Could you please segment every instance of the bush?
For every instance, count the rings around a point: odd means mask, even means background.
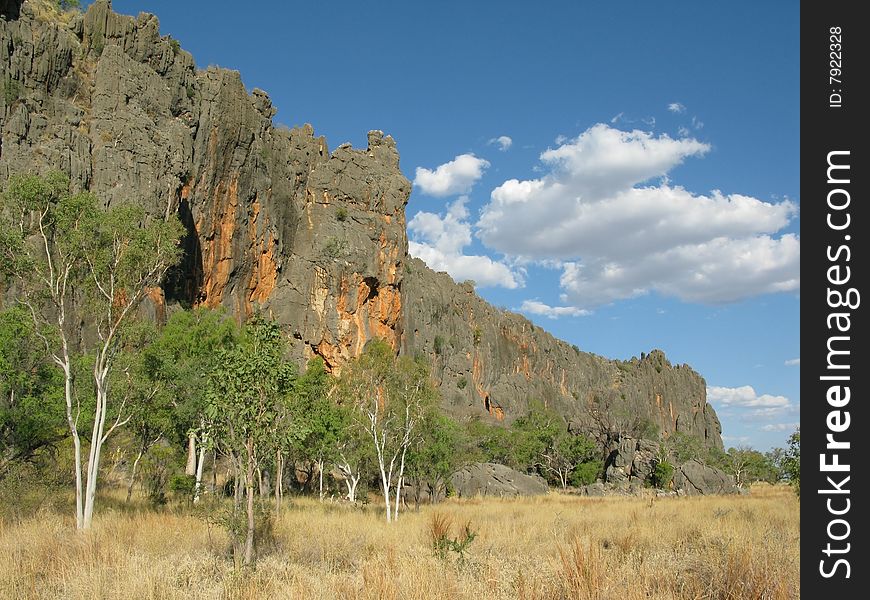
[[[337,238],[333,237],[328,239],[323,249],[324,256],[335,259],[343,255],[347,252],[347,242]]]
[[[460,389],[464,389],[467,385],[467,378],[463,376],[459,379],[457,383],[457,387]]]
[[[434,339],[434,352],[438,355],[442,355],[444,348],[444,339],[440,335],[436,335]]]
[[[196,485],[196,479],[194,475],[179,474],[171,475],[168,488],[180,499],[190,501],[193,497]]]
[[[650,477],[653,487],[661,489],[666,489],[670,484],[673,478],[674,472],[674,468],[672,464],[667,461],[664,460],[657,462]]]
[[[345,222],[348,217],[348,210],[344,207],[338,207],[336,211],[336,219],[341,222]]]
[[[602,470],[602,463],[599,461],[590,461],[582,463],[576,467],[572,473],[570,481],[571,485],[576,486],[588,485],[595,482]]]

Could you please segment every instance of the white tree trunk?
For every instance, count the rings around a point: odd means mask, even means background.
[[[191,430],[188,434],[187,463],[186,464],[185,474],[192,477],[196,472],[197,462],[196,439],[196,433]]]
[[[65,337],[63,335],[63,358],[60,363],[64,373],[64,384],[67,422],[73,439],[76,501],[76,527],[80,530],[84,528],[83,493],[82,468],[82,457],[81,440],[77,430],[77,423],[78,413],[73,417],[73,407],[72,370]]]
[[[204,437],[199,450],[198,459],[196,462],[196,479],[194,495],[194,503],[198,503],[201,494],[202,486],[202,480],[205,456],[205,449],[206,440]]]
[[[395,499],[395,506],[393,516],[394,521],[398,521],[399,511],[399,507],[401,496],[401,492],[403,485],[403,481],[405,462],[407,447],[403,445],[401,456],[396,488]]]
[[[321,459],[316,462],[318,468],[319,476],[319,499],[322,503],[324,497],[323,482],[324,461]]]

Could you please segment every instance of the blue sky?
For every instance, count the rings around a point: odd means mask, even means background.
[[[267,90],[279,111],[274,121],[290,126],[311,123],[333,148],[346,141],[364,147],[368,129],[380,129],[397,139],[403,172],[415,183],[407,211],[412,252],[458,279],[475,279],[480,294],[494,304],[521,312],[559,337],[597,354],[623,359],[660,347],[673,363],[688,363],[704,376],[721,421],[726,447],[747,444],[762,450],[783,445],[799,420],[799,5],[795,2],[548,3],[548,10],[522,2],[409,2],[253,3],[189,0],[185,2],[114,0],[114,9],[123,13],[154,12],[161,19],[161,31],[178,39],[203,68],[212,64],[239,70],[246,85]]]

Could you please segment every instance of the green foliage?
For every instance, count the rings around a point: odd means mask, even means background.
[[[181,50],[180,42],[174,38],[169,40],[170,46],[172,50],[174,55],[176,56],[180,54]]]
[[[35,460],[41,450],[53,448],[65,435],[66,425],[63,415],[63,382],[59,371],[46,361],[42,343],[36,334],[31,318],[22,307],[13,307],[0,313],[0,481],[14,462]]]
[[[681,464],[693,459],[697,460],[701,460],[705,453],[703,445],[700,440],[695,436],[681,432],[673,432],[667,439],[665,443],[666,448],[677,464]]]
[[[439,355],[443,354],[444,350],[444,346],[445,342],[443,337],[439,335],[436,335],[433,343],[435,355]]]
[[[201,427],[205,411],[208,375],[218,364],[219,357],[235,345],[240,334],[234,322],[224,311],[199,308],[191,311],[174,312],[157,336],[142,352],[137,372],[141,372],[145,388],[155,394],[149,410],[137,412],[134,418],[143,426],[154,421],[155,411],[170,406],[172,430],[175,442],[180,445],[186,442],[188,431]]]
[[[576,466],[570,476],[570,484],[574,486],[581,486],[590,484],[595,482],[602,472],[603,464],[602,460],[590,460],[581,463]]]
[[[254,460],[259,446],[264,449],[274,445],[274,426],[278,418],[280,402],[291,390],[295,382],[295,366],[285,360],[286,343],[277,323],[256,316],[244,326],[240,340],[235,345],[217,352],[215,365],[208,378],[205,413],[209,420],[215,424],[228,448],[250,460]]]
[[[347,241],[335,237],[331,237],[326,242],[323,248],[323,255],[328,258],[335,259],[345,255],[348,250],[348,245]]]
[[[442,491],[446,494],[446,488],[450,475],[461,466],[462,457],[460,452],[462,431],[458,424],[447,416],[431,410],[420,427],[421,432],[415,444],[410,447],[407,457],[407,467],[408,479],[414,482],[418,489],[424,485],[428,487],[431,498],[436,499]]]
[[[58,8],[63,11],[73,10],[77,10],[81,8],[81,0],[55,0]]]
[[[788,447],[785,451],[782,463],[784,473],[795,491],[796,495],[800,498],[800,428],[789,437],[788,443]]]
[[[476,327],[473,331],[473,342],[474,346],[478,346],[481,342],[482,332],[480,328]]]
[[[572,348],[575,352],[576,354],[580,354],[580,349],[576,344],[572,344]]]
[[[655,488],[666,489],[670,484],[673,478],[674,472],[674,466],[666,460],[659,460],[656,463],[652,473],[650,482]]]
[[[7,107],[20,98],[22,90],[20,82],[10,77],[7,77],[4,82],[4,90],[3,88],[5,103]]]
[[[194,99],[196,95],[196,91],[193,85],[189,84],[185,85],[186,95],[189,100],[193,100]]]
[[[340,444],[350,423],[351,415],[348,409],[337,404],[329,393],[333,386],[333,379],[326,371],[323,360],[319,357],[315,357],[308,363],[306,371],[297,381],[287,403],[288,412],[283,422],[284,427],[279,427],[280,446],[292,450],[295,456],[301,460],[323,463],[336,459]]]
[[[466,388],[468,382],[466,377],[462,376],[457,382],[457,387],[461,390]]]
[[[340,222],[345,222],[348,217],[348,212],[346,208],[341,206],[336,209],[336,219]]]
[[[174,474],[170,477],[168,487],[178,498],[188,501],[192,500],[196,485],[196,477],[191,475],[181,474]]]

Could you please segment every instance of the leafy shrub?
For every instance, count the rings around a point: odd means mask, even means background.
[[[665,460],[662,460],[657,462],[650,477],[652,485],[656,488],[663,489],[667,488],[673,479],[674,471],[674,466],[669,462]]]
[[[460,389],[464,389],[467,385],[467,378],[463,376],[459,379],[457,383],[457,387]]]
[[[437,334],[434,339],[434,352],[438,355],[443,354],[444,346],[444,338]]]
[[[348,210],[344,207],[338,207],[336,211],[336,219],[341,222],[345,222],[348,217]]]
[[[194,475],[176,474],[171,476],[168,487],[179,499],[191,500],[195,491],[196,479]]]
[[[574,486],[578,486],[587,485],[595,482],[602,470],[602,465],[601,461],[589,461],[580,464],[575,468],[571,475],[570,483]]]

